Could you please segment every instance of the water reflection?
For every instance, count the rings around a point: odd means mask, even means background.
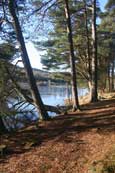
[[[45,86],[40,86],[39,89],[42,99],[44,104],[56,106],[57,105],[64,105],[64,100],[67,98],[71,98],[71,88],[66,85],[67,86],[54,86],[54,85],[49,87]],[[5,119],[6,126],[9,128],[18,128],[23,127],[26,123],[30,123],[30,121],[38,119],[38,115],[36,111],[34,106],[27,103],[25,104],[22,103],[22,105],[18,105],[14,108],[21,112],[19,113],[14,116],[14,115],[9,116],[6,118]],[[79,96],[83,96],[89,91],[85,88],[79,88],[78,90],[78,94]],[[12,100],[14,99],[10,100],[9,107],[13,107],[14,105],[15,104],[19,102],[19,100]],[[48,112],[50,116],[54,116],[57,114],[50,112]]]
[[[71,87],[69,86],[54,86],[54,85],[49,87],[43,86],[41,87],[40,85],[39,89],[40,93],[43,100],[44,104],[59,105],[63,105],[64,104],[64,100],[67,98],[71,98],[72,96],[71,91]],[[85,94],[89,91],[85,88],[79,88],[78,91],[78,95],[81,96],[87,95]]]

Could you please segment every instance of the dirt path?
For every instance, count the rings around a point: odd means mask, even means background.
[[[100,161],[104,159],[107,153],[115,149],[115,100],[109,100],[107,101],[103,101],[96,104],[92,104],[82,107],[82,111],[77,113],[66,115],[61,115],[55,118],[49,122],[40,123],[38,127],[33,124],[25,129],[20,130],[17,132],[8,136],[2,136],[1,144],[5,144],[8,146],[8,150],[6,156],[0,160],[0,173],[94,173],[94,169],[97,163],[101,163]]]

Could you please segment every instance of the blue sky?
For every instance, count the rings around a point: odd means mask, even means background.
[[[99,0],[99,3],[102,10],[104,10],[104,7],[108,0]]]

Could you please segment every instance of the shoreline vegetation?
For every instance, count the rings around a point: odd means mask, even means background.
[[[115,92],[99,92],[98,97],[99,101],[104,100],[115,99]],[[90,103],[90,96],[88,92],[86,95],[82,96],[79,97],[79,101],[80,105],[82,105]],[[69,100],[68,98],[64,100],[65,105],[72,105],[72,99],[70,98]]]
[[[78,173],[76,172],[85,173],[112,173],[108,171],[110,170],[115,171],[115,92],[111,93],[103,93],[102,97],[99,94],[100,101],[96,103],[91,104],[87,102],[89,97],[87,96],[81,98],[82,108],[82,112],[70,112],[54,117],[50,121],[44,122],[33,122],[26,127],[18,130],[18,131],[7,134],[3,134],[1,137],[1,141],[0,145],[4,146],[4,150],[0,157],[0,172],[15,173],[13,172],[21,173],[25,173],[25,166],[26,168],[26,173],[34,172],[35,173],[60,173],[64,172],[71,173]]]

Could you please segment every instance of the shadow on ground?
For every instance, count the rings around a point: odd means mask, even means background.
[[[73,142],[74,138],[73,138],[76,133],[78,134],[89,131],[94,130],[98,133],[106,134],[110,132],[115,132],[115,100],[105,100],[107,101],[102,101],[95,104],[92,104],[86,105],[82,107],[82,111],[77,113],[72,113],[65,115],[61,115],[52,119],[51,121],[40,123],[38,125],[32,124],[26,128],[22,129],[17,132],[2,136],[2,143],[7,145],[8,149],[5,156],[1,158],[1,162],[5,161],[4,160],[4,157],[8,157],[12,155],[13,154],[20,154],[28,151],[32,148],[37,146],[43,145],[51,140],[53,140],[59,142],[59,141],[67,143]],[[76,142],[82,143],[84,142],[80,140]]]

